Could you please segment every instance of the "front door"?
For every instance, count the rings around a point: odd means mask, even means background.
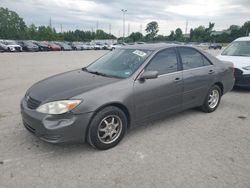
[[[147,79],[143,81],[139,80],[139,79],[134,82],[134,104],[136,116],[136,120],[139,121],[143,119],[151,118],[152,116],[166,114],[170,112],[174,112],[180,110],[182,101],[183,81],[182,75],[182,71],[180,71],[180,67],[178,62],[175,48],[169,48],[159,52],[153,57],[144,70],[145,71],[158,71],[159,75],[158,78],[152,79]]]

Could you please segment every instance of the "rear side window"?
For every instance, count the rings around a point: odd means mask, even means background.
[[[158,71],[159,75],[176,72],[178,69],[178,65],[177,58],[176,54],[175,49],[171,48],[169,49],[163,50],[157,53],[150,62],[148,66],[147,65],[146,70],[151,71]]]
[[[183,66],[183,70],[186,70],[201,67],[211,65],[211,63],[200,53],[196,50],[191,48],[178,48],[181,58]]]

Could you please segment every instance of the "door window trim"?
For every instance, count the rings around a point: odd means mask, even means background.
[[[171,49],[169,50],[173,50],[176,56],[177,66],[177,70],[174,72],[169,73],[165,73],[160,75],[159,76],[167,74],[170,74],[178,72],[182,70],[181,64],[178,56],[178,51],[177,53],[176,47],[170,47],[162,49],[158,51],[157,51],[145,66],[144,65],[143,72],[144,72],[149,65],[154,59],[154,57],[163,51]]]
[[[181,69],[183,71],[193,70],[206,67],[213,66],[215,65],[201,52],[195,48],[190,47],[186,46],[179,46],[181,47],[176,47],[176,49],[180,63]],[[179,49],[182,48],[190,49],[194,50],[198,53],[210,63],[210,65],[206,65],[198,67],[188,69],[184,70],[183,65],[183,64],[180,52]]]

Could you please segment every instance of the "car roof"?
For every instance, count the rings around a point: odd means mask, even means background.
[[[235,40],[233,41],[250,41],[250,37],[242,37],[238,38]]]
[[[179,45],[174,44],[158,43],[156,44],[142,44],[130,45],[122,46],[121,49],[128,49],[143,50],[151,50],[153,51],[161,49],[170,47],[179,46]]]

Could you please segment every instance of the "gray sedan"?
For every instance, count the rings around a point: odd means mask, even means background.
[[[71,71],[50,77],[35,84],[28,90],[21,102],[21,111],[24,126],[31,132],[43,140],[51,143],[70,142],[87,142],[94,147],[98,149],[108,149],[115,146],[121,141],[127,130],[151,120],[158,118],[163,118],[170,114],[179,112],[189,108],[200,107],[200,109],[207,113],[215,111],[219,105],[222,95],[231,90],[234,84],[234,72],[232,64],[220,61],[211,55],[192,47],[160,44],[150,45],[126,46],[115,50],[105,55],[88,66],[81,69]]]

